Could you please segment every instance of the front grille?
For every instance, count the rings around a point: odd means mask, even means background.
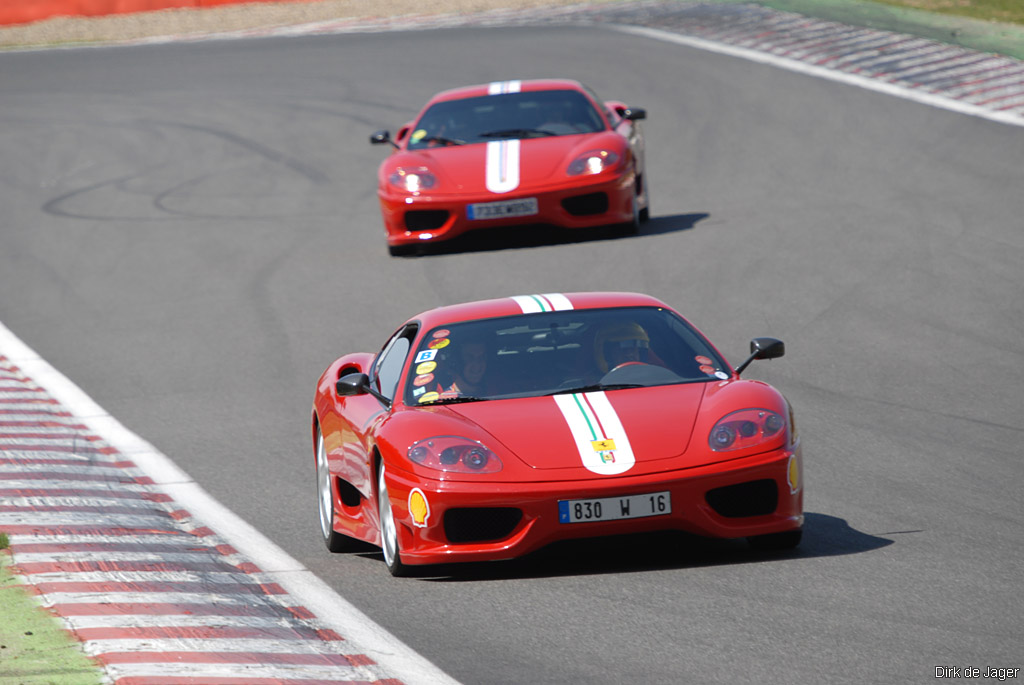
[[[705,497],[707,502],[717,514],[729,518],[737,518],[771,514],[776,510],[778,503],[778,490],[775,481],[770,479],[762,479],[718,488],[708,491]]]
[[[499,540],[511,534],[522,518],[522,511],[517,508],[457,508],[448,510],[444,517],[444,528],[447,539],[453,543],[469,543]]]
[[[574,216],[582,216],[600,214],[604,213],[608,211],[609,202],[607,194],[602,192],[569,197],[562,200],[561,205],[568,213]]]
[[[435,230],[443,226],[448,219],[450,213],[446,210],[412,210],[405,213],[404,218],[406,229],[410,231],[424,231]]]

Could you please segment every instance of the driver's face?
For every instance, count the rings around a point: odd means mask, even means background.
[[[640,348],[636,346],[623,347],[615,344],[612,349],[611,360],[613,367],[631,361],[640,361]]]
[[[481,383],[486,371],[487,362],[485,345],[478,343],[469,343],[464,346],[461,352],[463,365],[462,375],[465,380],[473,384]]]

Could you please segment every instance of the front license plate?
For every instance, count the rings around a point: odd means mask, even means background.
[[[518,217],[534,215],[539,212],[537,198],[526,198],[514,200],[472,204],[467,206],[467,215],[469,220],[496,219],[510,217]]]
[[[637,495],[594,499],[562,500],[558,502],[560,523],[571,523],[638,518],[670,514],[671,510],[670,491],[659,492]]]

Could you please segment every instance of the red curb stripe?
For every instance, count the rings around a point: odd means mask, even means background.
[[[313,614],[303,607],[285,607],[274,604],[213,604],[137,603],[67,603],[55,605],[50,609],[60,617],[125,615],[172,616],[182,615],[193,616],[245,616],[249,617],[316,618]]]
[[[92,434],[77,432],[47,433],[40,433],[21,430],[23,431],[0,432],[0,438],[9,439],[27,439],[70,440],[96,442],[103,441],[100,437]],[[42,428],[51,426],[23,426],[26,427],[37,427]],[[4,449],[10,449],[6,445]]]
[[[158,508],[144,507],[129,507],[94,505],[90,506],[86,505],[76,506],[69,505],[47,506],[10,506],[0,505],[0,513],[93,513],[104,516],[121,515],[133,516],[138,515],[161,515],[166,516],[166,511]]]
[[[15,565],[22,576],[45,573],[130,572],[192,572],[215,573],[239,573],[238,569],[230,564],[213,562],[141,561],[78,561],[56,562],[31,562],[25,563],[16,561]]]
[[[169,502],[173,499],[168,495],[163,493],[143,492],[124,490],[112,490],[89,488],[76,489],[66,488],[57,489],[25,488],[0,488],[0,497],[59,497],[108,498],[146,500],[157,502]]]
[[[260,628],[229,626],[169,626],[165,627],[153,627],[81,628],[74,631],[81,641],[102,640],[128,640],[173,639],[264,639],[306,641],[312,640],[321,641],[318,631],[304,626],[288,627],[270,627]],[[93,645],[94,649],[102,647]]]
[[[100,528],[89,526],[67,526],[51,527],[43,525],[4,525],[4,532],[10,535],[40,535],[59,536],[64,535],[87,536],[130,536],[151,535],[174,536],[184,539],[191,535],[198,535],[198,531],[187,532],[175,529],[139,528]],[[209,536],[212,532],[202,534]]]
[[[197,678],[176,676],[129,676],[116,679],[113,685],[405,685],[401,680],[393,679],[386,679],[374,681],[359,680],[305,679],[264,678],[206,677]]]
[[[97,655],[96,659],[104,664],[165,663],[224,664],[306,665],[349,666],[375,665],[375,662],[362,663],[369,659],[363,655],[266,653],[248,652],[115,652]]]
[[[154,581],[120,582],[115,581],[99,582],[56,581],[40,583],[33,585],[37,592],[42,594],[59,593],[111,593],[116,592],[139,593],[199,593],[213,596],[230,595],[288,594],[278,585],[273,583],[263,584],[231,583],[210,583],[190,581]]]
[[[54,405],[58,404],[56,400],[49,398],[35,398],[28,400],[25,398],[10,398],[0,397],[0,403],[19,404],[45,404]],[[19,411],[14,413],[20,413]]]
[[[17,444],[13,445],[5,445],[3,450],[8,451],[35,452],[33,451],[52,452],[65,452],[89,454],[106,454],[108,455],[117,454],[117,450],[111,447],[106,447],[98,448],[87,445],[32,445],[26,444],[20,445]],[[74,436],[62,436],[69,441],[74,441]],[[79,438],[79,440],[84,440],[84,438]]]
[[[80,460],[64,459],[26,458],[4,457],[0,457],[0,464],[17,465],[75,466],[89,468],[109,468],[114,469],[135,468],[136,464],[130,461],[108,462],[84,462]]]
[[[26,472],[24,473],[0,473],[0,481],[7,480],[40,480],[108,482],[126,484],[153,485],[152,479],[148,477],[134,477],[127,475],[87,474],[80,474],[60,472]]]
[[[9,546],[15,554],[43,553],[112,552],[171,553],[192,553],[205,552],[215,557],[218,553],[214,548],[200,544],[196,545],[172,545],[156,543],[152,544],[144,542],[115,543],[110,542],[92,543],[13,543]]]
[[[83,424],[70,423],[47,420],[36,421],[16,420],[4,420],[0,419],[0,426],[7,428],[66,428],[72,430],[88,430],[87,426]],[[52,414],[47,415],[52,417]]]

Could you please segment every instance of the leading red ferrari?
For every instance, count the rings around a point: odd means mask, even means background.
[[[646,117],[646,112],[617,101],[604,102],[578,81],[552,79],[497,82],[445,91],[434,96],[413,120],[400,128],[393,139],[385,129],[370,136],[373,144],[391,144],[395,151],[378,167],[378,194],[390,253],[405,254],[426,243],[447,240],[474,229],[513,225],[544,224],[579,230],[612,224],[623,233],[634,233],[649,214],[642,133],[638,122]]]
[[[338,358],[318,380],[311,423],[321,534],[331,552],[350,550],[355,539],[381,546],[390,573],[404,576],[414,565],[515,558],[562,539],[658,530],[678,530],[716,538],[747,538],[755,547],[790,548],[799,544],[803,524],[801,451],[791,407],[781,393],[765,383],[739,377],[750,361],[783,356],[783,342],[767,337],[752,340],[750,357],[734,369],[698,330],[660,300],[645,295],[622,293],[580,293],[520,296],[442,307],[419,314],[400,326],[377,353],[355,353]]]

